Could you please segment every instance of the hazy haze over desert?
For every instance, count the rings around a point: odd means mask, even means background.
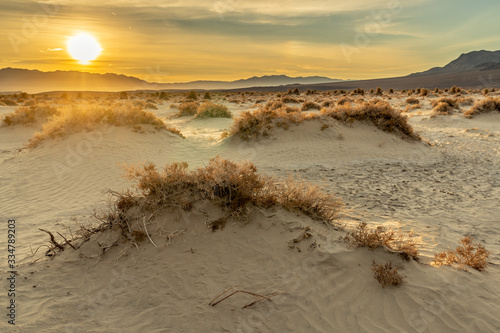
[[[304,2],[212,0],[208,1],[39,1],[18,0],[1,3],[0,94],[0,279],[1,332],[500,332],[500,290],[500,67],[498,3],[493,1],[314,1]]]

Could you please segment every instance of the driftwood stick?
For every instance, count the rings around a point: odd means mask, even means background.
[[[63,251],[64,249],[64,247],[56,241],[54,235],[50,232],[46,230],[40,228],[39,230],[44,232],[48,233],[51,239],[51,243],[56,247]]]

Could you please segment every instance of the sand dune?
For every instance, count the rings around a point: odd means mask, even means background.
[[[421,107],[409,111],[410,123],[424,141],[409,141],[365,123],[342,124],[333,120],[322,130],[324,121],[312,120],[275,131],[272,138],[249,143],[233,137],[222,140],[219,135],[231,126],[232,119],[193,120],[189,118],[170,118],[176,111],[166,102],[154,114],[182,132],[186,139],[165,131],[138,133],[126,127],[104,127],[100,130],[46,141],[34,149],[22,149],[38,127],[0,127],[0,160],[2,219],[14,218],[18,221],[19,245],[17,254],[22,263],[18,269],[19,311],[17,327],[0,326],[13,332],[136,332],[140,331],[163,332],[223,331],[232,332],[442,332],[495,332],[499,330],[500,264],[499,220],[500,176],[500,129],[498,112],[467,119],[461,115],[466,107],[450,116],[432,117],[430,98],[422,98]],[[198,200],[191,212],[175,209],[162,212],[148,227],[156,247],[146,238],[137,249],[131,242],[120,241],[120,233],[109,231],[96,234],[76,251],[68,248],[52,259],[43,258],[44,247],[32,258],[31,251],[49,240],[39,227],[68,236],[77,229],[78,223],[87,223],[93,207],[104,208],[107,203],[106,189],[121,191],[131,187],[131,182],[122,177],[121,164],[152,162],[159,166],[174,162],[187,161],[191,168],[202,166],[216,155],[236,162],[250,160],[262,174],[284,177],[291,174],[315,184],[321,184],[345,203],[338,226],[351,226],[361,221],[405,231],[413,229],[420,238],[421,262],[404,262],[401,258],[382,249],[372,251],[350,248],[340,239],[346,232],[319,223],[304,215],[277,208],[251,208],[247,221],[231,221],[223,231],[210,232],[204,222],[223,216],[221,209],[208,201]],[[454,247],[465,234],[471,234],[491,252],[489,268],[484,272],[463,272],[450,267],[437,268],[428,265],[434,252]],[[407,278],[403,286],[382,289],[369,269],[373,260],[380,263],[392,261]],[[207,304],[218,294],[231,286],[257,293],[284,292],[267,301],[242,309],[252,298],[240,293],[212,307]],[[227,103],[235,117],[252,106],[253,100],[239,106]],[[392,106],[402,107],[405,97],[390,99]],[[306,229],[312,237],[295,242]],[[100,249],[116,242],[103,256]],[[3,114],[13,108],[0,107]]]

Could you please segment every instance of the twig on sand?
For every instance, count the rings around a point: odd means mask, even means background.
[[[34,252],[32,248],[30,244],[31,257],[32,255],[32,257],[35,256],[35,255],[41,247],[45,246],[46,247],[50,249],[50,247],[44,244],[43,244],[39,246],[35,249],[35,250]]]
[[[64,237],[61,233],[57,232],[65,241],[66,243],[74,249],[76,250],[76,248]]]
[[[151,242],[156,248],[157,246],[153,241],[150,236],[147,230],[145,221],[145,217],[143,217],[143,223],[145,232],[147,236]]]
[[[63,251],[64,251],[64,246],[63,246],[56,241],[54,235],[50,232],[46,230],[40,228],[39,230],[44,232],[48,233],[51,239],[51,243],[57,248],[58,248]]]
[[[265,300],[271,301],[271,298],[277,295],[282,294],[285,292],[279,290],[268,294],[263,295],[251,292],[238,289],[233,286],[218,294],[209,304],[209,305],[214,306],[228,298],[238,293],[243,293],[251,295],[257,298],[253,301],[243,306],[242,308],[246,308],[251,306],[258,302]],[[227,295],[220,299],[219,298],[226,294],[227,294]],[[227,293],[230,292],[231,290],[232,292],[228,294]]]

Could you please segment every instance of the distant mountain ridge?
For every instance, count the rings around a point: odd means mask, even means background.
[[[169,87],[170,86],[183,87],[180,89],[233,89],[263,86],[278,86],[296,84],[307,84],[326,83],[339,82],[344,81],[339,79],[333,79],[326,77],[317,76],[301,77],[291,77],[284,75],[270,75],[259,77],[255,76],[248,79],[242,79],[228,82],[226,81],[196,81],[184,83],[179,83],[161,84],[161,86]]]
[[[263,86],[278,86],[296,84],[309,84],[341,82],[341,80],[318,76],[302,77],[291,77],[284,75],[275,75],[259,77],[255,76],[251,78],[232,81],[197,81],[182,83],[153,83],[142,80],[135,77],[111,73],[101,74],[73,71],[62,71],[44,72],[36,70],[32,70],[13,68],[0,69],[0,91],[24,91],[30,93],[35,93],[51,91],[113,91],[136,90],[176,90],[201,89],[205,90],[230,89],[234,89]]]
[[[500,51],[488,51],[483,50],[479,51],[474,51],[462,54],[456,59],[452,61],[443,67],[435,67],[423,72],[414,73],[409,76],[431,75],[435,74],[454,73],[475,70],[485,70],[498,69],[500,66]]]

